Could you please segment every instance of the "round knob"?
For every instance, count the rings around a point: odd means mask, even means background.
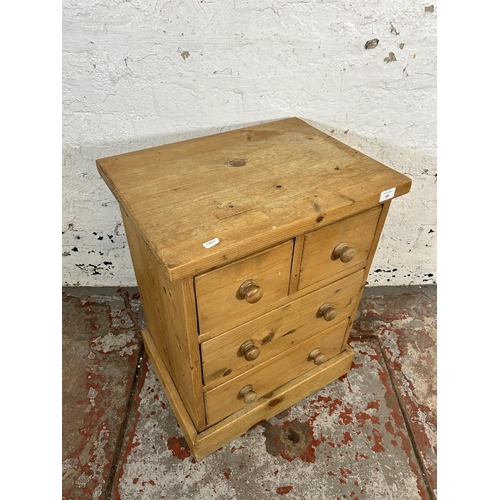
[[[250,303],[254,303],[258,301],[262,298],[263,294],[262,288],[257,285],[254,280],[250,279],[243,282],[240,286],[238,291],[240,295],[244,296],[245,300]]]
[[[338,311],[329,303],[323,303],[318,310],[318,315],[323,317],[326,321],[330,321],[336,318]]]
[[[346,242],[341,242],[335,246],[332,256],[333,260],[340,259],[344,263],[350,262],[354,257],[356,252],[354,248],[348,246]]]
[[[240,351],[247,361],[251,361],[256,359],[260,354],[260,349],[256,346],[255,345],[252,340],[246,340],[240,347]]]
[[[244,400],[244,402],[248,404],[251,403],[257,399],[257,395],[253,390],[251,385],[247,385],[240,389],[239,394]]]
[[[313,360],[316,365],[320,365],[326,361],[326,355],[322,354],[320,350],[316,348],[309,354],[309,358]]]

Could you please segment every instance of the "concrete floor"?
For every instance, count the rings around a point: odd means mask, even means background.
[[[354,365],[349,373],[275,417],[255,426],[236,440],[198,462],[194,461],[142,345],[140,331],[144,324],[139,294],[132,288],[63,288],[63,451],[62,500],[107,499],[265,499],[269,498],[314,499],[436,499],[436,286],[405,288],[370,288],[365,290],[349,342],[355,353]]]

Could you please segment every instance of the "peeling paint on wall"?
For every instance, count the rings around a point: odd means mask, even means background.
[[[436,253],[429,229],[436,231],[436,4],[398,0],[389,4],[377,2],[274,1],[271,7],[249,2],[185,2],[177,0],[148,3],[119,2],[110,9],[106,2],[76,1],[63,4],[63,217],[62,252],[63,282],[67,285],[136,285],[118,205],[95,169],[95,159],[291,116],[303,118],[336,138],[413,178],[412,192],[394,201],[372,269],[399,269],[387,284],[424,283],[430,273],[435,279]],[[369,283],[380,277],[371,273]]]
[[[379,41],[376,37],[375,39],[368,40],[365,44],[365,49],[372,49],[378,46]]]
[[[388,63],[393,61],[397,61],[396,57],[395,56],[394,52],[389,52],[389,53],[388,57],[384,58],[384,62]]]

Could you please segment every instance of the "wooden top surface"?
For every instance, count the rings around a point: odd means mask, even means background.
[[[166,268],[171,280],[191,276],[286,240],[306,231],[315,229],[378,204],[383,191],[396,187],[395,198],[410,191],[411,179],[352,149],[297,118],[283,120],[97,160],[98,170],[123,209],[132,219],[137,229]],[[207,249],[202,244],[216,238],[221,241]]]

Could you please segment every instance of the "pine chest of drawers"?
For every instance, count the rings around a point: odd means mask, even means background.
[[[408,193],[411,183],[410,179],[341,143],[299,119],[293,118],[97,160],[98,170],[119,203],[148,328],[142,332],[146,350],[195,458],[200,459],[242,434],[258,422],[270,418],[349,371],[354,354],[346,342],[392,198]]]

